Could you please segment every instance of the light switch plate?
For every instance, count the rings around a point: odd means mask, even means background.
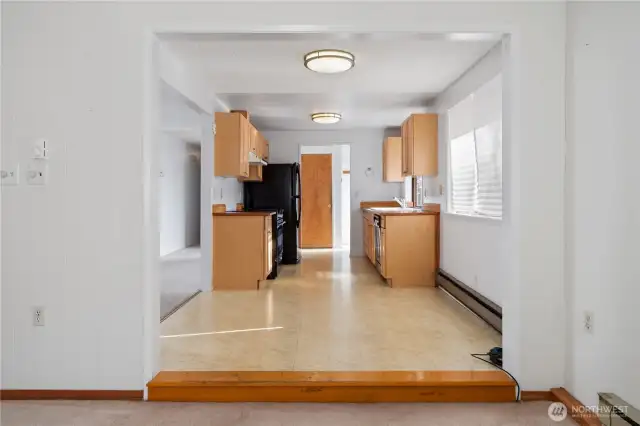
[[[15,186],[19,184],[19,165],[15,165],[12,169],[4,169],[0,170],[0,177],[2,186]]]

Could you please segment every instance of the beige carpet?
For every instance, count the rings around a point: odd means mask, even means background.
[[[1,426],[203,426],[286,426],[349,426],[354,425],[379,426],[425,426],[453,425],[476,426],[520,426],[574,424],[568,419],[561,423],[552,422],[547,415],[548,402],[539,402],[495,404],[295,404],[249,403],[224,404],[202,403],[103,402],[93,401],[4,401],[1,405]]]

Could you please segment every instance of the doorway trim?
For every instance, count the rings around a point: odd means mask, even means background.
[[[303,24],[292,24],[294,16],[285,13],[279,18],[271,16],[270,25],[257,25],[250,19],[243,23],[231,22],[213,24],[172,18],[179,23],[161,28],[151,24],[144,29],[145,44],[141,49],[143,65],[143,135],[141,144],[142,182],[142,257],[143,349],[142,360],[145,383],[159,370],[159,308],[157,219],[154,177],[158,169],[152,142],[155,135],[154,85],[157,80],[154,53],[158,48],[157,34],[164,33],[286,33],[291,34],[314,33],[359,33],[412,32],[445,37],[455,34],[481,34],[490,33],[503,35],[505,82],[503,93],[505,111],[503,116],[504,134],[504,190],[505,212],[502,222],[507,229],[505,273],[513,285],[505,295],[505,366],[517,374],[523,374],[526,385],[549,387],[549,383],[562,377],[566,369],[563,363],[555,360],[546,366],[544,373],[531,373],[529,367],[542,367],[533,355],[526,356],[522,340],[532,336],[551,321],[566,321],[566,314],[561,308],[562,298],[543,297],[540,303],[550,303],[548,319],[540,323],[539,318],[532,319],[530,314],[538,305],[528,306],[521,311],[522,302],[533,292],[557,295],[562,293],[565,260],[561,253],[555,261],[550,257],[562,250],[562,232],[565,227],[562,217],[547,219],[541,224],[557,233],[547,231],[532,243],[521,235],[541,211],[563,209],[556,192],[545,194],[549,203],[539,203],[541,187],[555,178],[555,187],[561,188],[565,179],[562,169],[552,167],[542,176],[542,182],[531,180],[532,171],[529,165],[522,171],[517,167],[525,155],[536,159],[547,155],[553,165],[561,164],[565,157],[551,143],[563,144],[564,116],[552,116],[540,107],[540,96],[551,95],[551,108],[545,109],[555,112],[564,99],[565,83],[554,78],[534,94],[526,85],[534,82],[534,77],[544,64],[549,69],[564,70],[564,59],[560,60],[559,54],[565,52],[552,36],[565,36],[559,32],[566,26],[555,25],[551,33],[538,35],[536,23],[541,20],[537,15],[530,17],[528,8],[499,7],[488,10],[486,5],[474,5],[463,13],[456,13],[453,6],[435,3],[429,19],[404,23],[402,28],[397,24],[381,21],[375,13],[369,22],[336,19],[324,15],[314,16]],[[531,250],[539,248],[544,241],[550,247],[545,259],[551,263],[532,275]],[[566,323],[554,336],[544,336],[552,346],[565,351]],[[548,274],[547,284],[541,288],[534,286],[539,274]],[[527,143],[539,136],[548,137],[549,142],[537,145]],[[552,117],[548,125],[535,127],[535,122]],[[547,63],[536,63],[542,56],[541,52],[552,59]],[[524,205],[519,204],[522,199],[528,200]]]

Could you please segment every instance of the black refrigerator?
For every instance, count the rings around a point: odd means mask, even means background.
[[[282,209],[284,222],[283,233],[283,264],[295,264],[300,262],[301,256],[299,248],[299,232],[301,208],[300,164],[296,163],[291,164],[270,164],[263,167],[262,182],[244,182],[244,200],[245,209],[249,211],[254,210]]]

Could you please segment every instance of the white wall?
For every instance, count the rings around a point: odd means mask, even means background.
[[[171,133],[162,132],[159,141],[159,171],[158,180],[159,197],[160,257],[186,247],[200,244],[200,144],[189,143]],[[186,100],[173,87],[165,86],[161,94],[162,106],[162,113],[161,125],[162,129],[190,128],[199,129],[199,119],[200,111],[193,109],[197,107]]]
[[[638,113],[640,109],[640,57],[638,53],[640,45],[640,3],[583,3],[570,3],[568,25],[567,120],[567,200],[566,221],[568,298],[571,302],[569,320],[568,389],[585,404],[597,404],[597,392],[613,392],[640,409],[640,366],[638,352],[640,345],[640,321],[638,317],[638,304],[640,300],[640,265],[638,261],[640,234],[640,189]],[[583,329],[584,311],[594,312],[594,327],[592,335]]]
[[[426,202],[441,203],[441,236],[440,267],[447,272],[496,303],[502,306],[506,289],[504,269],[508,259],[505,255],[506,239],[503,222],[494,219],[480,218],[448,214],[446,210],[447,173],[448,165],[447,153],[448,127],[447,111],[500,73],[502,68],[502,45],[497,45],[455,82],[436,98],[435,106],[439,115],[439,176],[432,178],[425,178],[424,183],[430,190]],[[445,187],[445,194],[441,196],[438,190],[439,184]]]
[[[341,234],[342,232],[341,240],[342,246],[349,246],[351,238],[350,239],[351,232],[350,228],[351,224],[350,181],[350,174],[341,173],[341,198],[342,202],[341,209]],[[342,172],[350,170],[350,153],[351,149],[349,145],[341,145]]]
[[[563,169],[565,44],[566,4],[557,2],[444,3],[342,3],[339,14],[321,2],[244,4],[156,3],[2,2],[2,163],[25,163],[30,156],[32,139],[45,136],[51,139],[50,181],[45,188],[16,187],[2,190],[2,387],[7,388],[97,389],[141,389],[156,371],[158,355],[157,218],[157,153],[153,147],[155,115],[152,99],[157,76],[151,51],[153,30],[187,32],[249,32],[299,29],[320,31],[511,32],[509,60],[505,136],[509,141],[505,215],[508,232],[508,281],[513,283],[504,300],[506,327],[503,334],[506,367],[516,375],[525,389],[545,389],[564,384],[564,330],[548,333],[564,322],[563,275]],[[360,179],[367,164],[380,164],[379,148],[371,150],[370,140],[381,141],[379,135],[352,143],[352,186]],[[395,186],[360,186],[352,191],[352,200],[386,198],[399,193]],[[47,307],[47,327],[31,327],[30,308],[38,304]],[[361,234],[361,222],[356,210],[352,236]],[[32,259],[38,259],[38,268],[32,268]]]
[[[335,131],[319,131],[297,131],[263,132],[270,143],[270,160],[274,163],[286,163],[299,161],[300,146],[305,145],[317,146],[346,144],[350,145],[350,204],[351,212],[350,231],[350,252],[352,256],[363,256],[362,235],[362,220],[360,210],[360,201],[389,200],[401,194],[401,184],[395,183],[386,183],[382,181],[382,145],[384,138],[384,132],[371,130]],[[365,172],[370,167],[372,171],[371,176],[367,176]],[[338,162],[334,167],[339,169],[342,163]]]
[[[200,148],[174,137],[167,136],[160,141],[160,154],[159,199],[160,211],[159,215],[160,223],[160,255],[162,256],[199,243],[200,223],[200,204],[199,200],[200,186],[200,162],[193,159],[193,154],[199,154]],[[194,191],[198,194],[198,199],[194,199],[193,195]]]

